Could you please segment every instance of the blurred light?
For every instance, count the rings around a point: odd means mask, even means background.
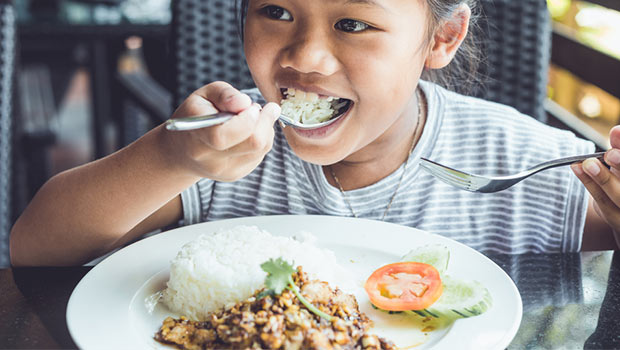
[[[140,49],[142,46],[142,38],[138,36],[129,36],[125,41],[125,47],[131,50]]]
[[[578,25],[584,27],[600,28],[603,27],[617,27],[617,24],[620,19],[620,12],[614,11],[603,7],[593,6],[589,6],[580,9],[578,13],[575,15],[575,19]]]
[[[571,4],[571,0],[547,0],[547,2],[548,8],[552,18],[556,18],[564,16],[568,11],[570,8]]]
[[[579,102],[578,107],[580,112],[584,115],[590,118],[596,118],[601,115],[602,107],[600,102],[596,96],[592,94],[586,94]]]

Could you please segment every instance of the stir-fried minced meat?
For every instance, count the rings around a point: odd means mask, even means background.
[[[301,304],[293,292],[285,289],[280,295],[266,296],[261,299],[254,297],[236,304],[232,308],[211,314],[209,319],[203,322],[191,321],[184,317],[178,319],[166,318],[155,337],[157,341],[174,345],[182,349],[284,349],[288,350],[305,349],[394,349],[394,344],[367,332],[373,323],[365,314],[361,313],[354,296],[344,293],[338,289],[332,290],[326,282],[314,280],[310,282],[300,266],[293,276],[296,285],[300,287],[302,295],[322,311],[334,317],[331,322],[314,314]]]

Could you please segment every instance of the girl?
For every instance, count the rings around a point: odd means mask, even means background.
[[[508,107],[456,94],[419,78],[424,71],[434,71],[450,65],[467,35],[473,0],[243,0],[242,5],[246,57],[258,89],[243,93],[223,82],[211,83],[191,94],[172,117],[228,111],[238,114],[223,125],[186,132],[170,132],[160,125],[129,146],[105,158],[59,174],[45,184],[16,223],[11,234],[11,257],[13,265],[56,265],[81,264],[154,230],[182,220],[186,224],[238,216],[277,214],[321,214],[363,217],[400,223],[451,237],[482,251],[517,253],[532,251],[569,251],[616,248],[620,237],[610,229],[620,227],[620,129],[611,130],[612,149],[605,155],[611,171],[593,159],[572,167],[580,182],[565,168],[545,171],[507,190],[493,194],[469,193],[451,188],[422,172],[417,162],[421,156],[477,173],[515,172],[530,165],[553,158],[592,152],[594,146],[567,132],[544,126]],[[337,122],[317,130],[307,131],[275,125],[284,91],[321,98],[340,98],[350,106]],[[595,199],[588,199],[586,187]]]

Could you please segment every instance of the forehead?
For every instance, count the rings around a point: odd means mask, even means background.
[[[364,6],[362,7],[381,9],[389,12],[402,13],[403,9],[410,9],[414,8],[420,11],[420,5],[423,9],[426,4],[426,0],[280,0],[273,4],[277,6],[284,6],[288,3],[303,6],[316,6],[325,9],[334,6]],[[266,1],[256,0],[242,0],[242,8],[246,8],[249,4],[256,3],[261,4]]]

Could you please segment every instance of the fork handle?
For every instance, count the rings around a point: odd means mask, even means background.
[[[534,167],[529,170],[540,171],[546,169],[560,166],[567,165],[577,162],[582,161],[589,158],[596,158],[600,160],[603,164],[609,168],[609,165],[605,163],[603,157],[606,152],[599,152],[590,154],[583,155],[573,156],[562,158],[557,159],[541,163]]]

